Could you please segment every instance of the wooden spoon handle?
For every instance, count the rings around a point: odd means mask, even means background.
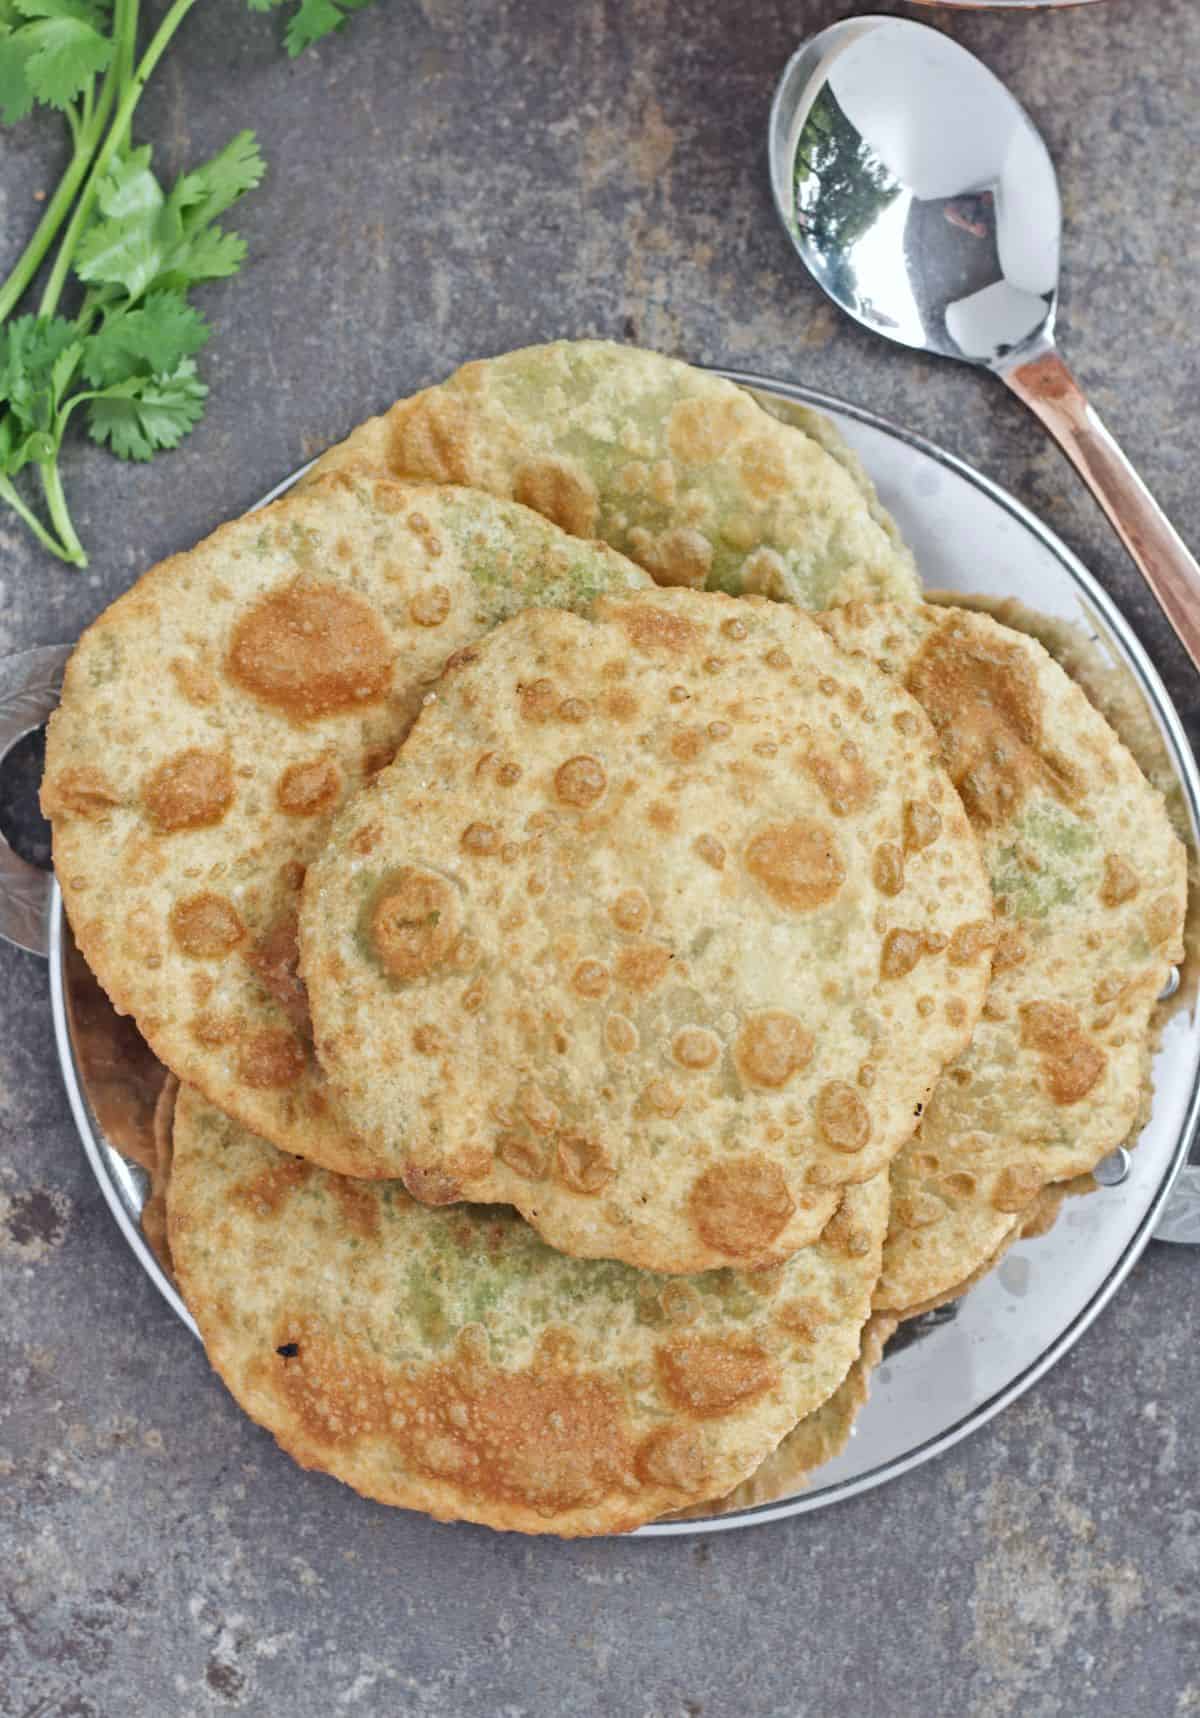
[[[1163,610],[1195,666],[1200,670],[1200,567],[1086,397],[1076,378],[1055,350],[1001,372],[1003,380],[1046,426],[1092,491]]]

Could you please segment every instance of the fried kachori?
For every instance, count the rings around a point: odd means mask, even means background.
[[[627,1530],[665,1512],[728,1490],[753,1470],[796,1423],[832,1394],[855,1359],[878,1268],[888,1200],[886,1176],[849,1190],[818,1242],[771,1272],[716,1271],[681,1280],[555,1253],[513,1212],[497,1206],[432,1209],[413,1200],[398,1182],[350,1180],[275,1151],[184,1087],[179,1094],[168,1199],[171,1254],[182,1290],[214,1366],[244,1409],[304,1466],[325,1470],[370,1498],[493,1527],[570,1536]]]
[[[1044,1186],[1085,1174],[1129,1135],[1139,1115],[1145,1080],[1145,1048],[1155,1002],[1182,947],[1187,858],[1161,800],[1106,721],[1037,641],[980,613],[944,606],[857,605],[822,619],[833,637],[882,667],[923,705],[938,735],[942,755],[976,833],[995,895],[999,931],[991,989],[971,1043],[940,1081],[917,1134],[892,1165],[893,1213],[876,1305],[900,1313],[944,1297],[996,1254]]]
[[[657,353],[604,341],[556,341],[464,365],[449,378],[368,421],[318,462],[315,470],[369,469],[409,478],[464,484],[521,501],[579,537],[604,539],[643,567],[661,584],[762,594],[817,609],[856,598],[915,601],[920,587],[913,558],[860,468],[826,420],[807,419],[802,429],[720,376]]]
[[[119,1010],[130,1014],[163,1063],[267,1138],[289,1150],[311,1147],[324,1163],[359,1175],[382,1173],[388,1166],[349,1132],[330,1104],[312,1052],[306,999],[296,969],[296,914],[300,884],[342,801],[392,757],[449,655],[528,603],[585,608],[605,589],[631,591],[649,583],[642,572],[604,545],[580,543],[522,506],[471,492],[342,474],[223,527],[196,548],[151,570],[87,629],[68,664],[61,706],[50,722],[42,800],[53,827],[54,861],[68,914],[82,953]]]
[[[300,960],[331,1094],[374,1153],[422,1199],[509,1202],[562,1251],[674,1272],[775,1263],[819,1235],[843,1185],[877,1175],[910,1135],[944,1064],[964,1049],[983,999],[993,938],[991,899],[975,843],[924,714],[894,679],[836,648],[808,615],[788,605],[695,592],[654,590],[597,603],[591,618],[529,610],[455,657],[395,762],[347,805],[304,884]]]

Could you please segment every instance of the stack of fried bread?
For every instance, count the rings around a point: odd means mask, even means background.
[[[895,1323],[957,1294],[1137,1127],[1153,1009],[1182,944],[1186,861],[1160,798],[1102,716],[1034,639],[967,608],[921,602],[916,566],[854,457],[822,419],[781,417],[729,382],[649,352],[586,341],[554,344],[475,364],[363,426],[282,499],[151,570],[91,626],[72,657],[48,741],[44,798],[65,905],[83,957],[177,1079],[166,1224],[173,1269],[215,1367],[236,1398],[296,1458],[382,1501],[528,1533],[597,1534],[786,1494],[842,1445]]]

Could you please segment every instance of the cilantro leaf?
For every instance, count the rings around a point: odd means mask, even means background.
[[[364,9],[373,0],[298,0],[296,11],[289,21],[285,33],[287,51],[291,57],[297,57],[308,47],[343,27],[351,13]],[[290,0],[246,0],[251,11],[264,12],[276,9]]]
[[[28,115],[34,104],[34,96],[28,80],[28,62],[36,47],[26,32],[15,28],[0,13],[0,119],[7,125],[14,124]]]
[[[244,240],[214,224],[211,217],[224,211],[261,180],[265,167],[252,133],[241,133],[213,159],[181,177],[167,197],[149,167],[150,149],[135,150],[120,159],[107,177],[98,199],[102,215],[83,234],[76,253],[75,272],[90,286],[120,287],[133,301],[158,288],[184,289],[198,282],[234,274],[247,253]]]
[[[106,313],[101,328],[87,340],[82,359],[84,376],[94,386],[103,388],[139,375],[163,375],[173,372],[181,359],[200,351],[210,337],[210,330],[202,315],[178,292],[160,291],[149,296],[141,309],[117,308]]]
[[[153,221],[139,215],[119,219],[100,221],[88,229],[80,240],[76,255],[75,272],[87,284],[120,286],[130,298],[136,300],[149,290],[163,263],[162,247],[156,242]]]
[[[113,58],[114,45],[104,29],[106,8],[87,0],[15,0],[11,9],[27,20],[18,30],[10,30],[6,46],[23,57],[23,76],[26,89],[33,98],[55,108],[64,109],[86,90],[98,73],[105,71]]]
[[[12,320],[0,333],[0,404],[6,404],[25,430],[48,432],[52,426],[63,394],[84,349],[77,326],[64,318],[25,316]]]
[[[258,186],[266,172],[266,164],[259,150],[254,131],[239,132],[212,160],[181,176],[171,194],[171,202],[180,213],[185,229],[192,230],[198,224],[207,224],[226,211],[244,195]]]
[[[237,234],[213,226],[204,229],[174,249],[168,256],[160,273],[156,278],[156,284],[183,288],[203,281],[228,277],[239,270],[247,254],[246,242]]]
[[[147,145],[118,155],[97,188],[97,202],[102,214],[115,220],[151,214],[162,208],[165,200],[164,194],[150,166],[153,150]]]
[[[137,461],[149,461],[158,450],[174,448],[202,417],[208,389],[198,378],[193,360],[185,358],[170,375],[148,377],[139,383],[132,380],[88,402],[88,427],[91,438],[99,443],[107,443],[117,457]]]
[[[296,13],[288,23],[285,38],[288,54],[296,58],[308,47],[343,27],[351,13],[364,9],[371,0],[300,0]]]

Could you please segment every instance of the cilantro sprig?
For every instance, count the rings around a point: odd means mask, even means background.
[[[156,177],[151,146],[131,143],[132,123],[143,89],[196,0],[173,0],[139,55],[139,0],[0,0],[0,124],[17,124],[42,107],[62,113],[71,137],[70,159],[27,245],[0,289],[0,501],[16,513],[50,554],[82,567],[87,558],[68,511],[58,460],[65,433],[77,415],[91,438],[125,460],[144,461],[179,444],[203,415],[208,391],[195,363],[212,330],[188,296],[197,285],[237,273],[246,256],[246,242],[221,219],[261,181],[266,168],[252,131],[241,132],[210,160],[181,174],[169,189]],[[254,12],[290,7],[284,42],[293,57],[340,28],[371,0],[246,0]],[[52,251],[54,255],[35,308],[18,313]],[[30,474],[40,482],[41,509],[30,495]]]

